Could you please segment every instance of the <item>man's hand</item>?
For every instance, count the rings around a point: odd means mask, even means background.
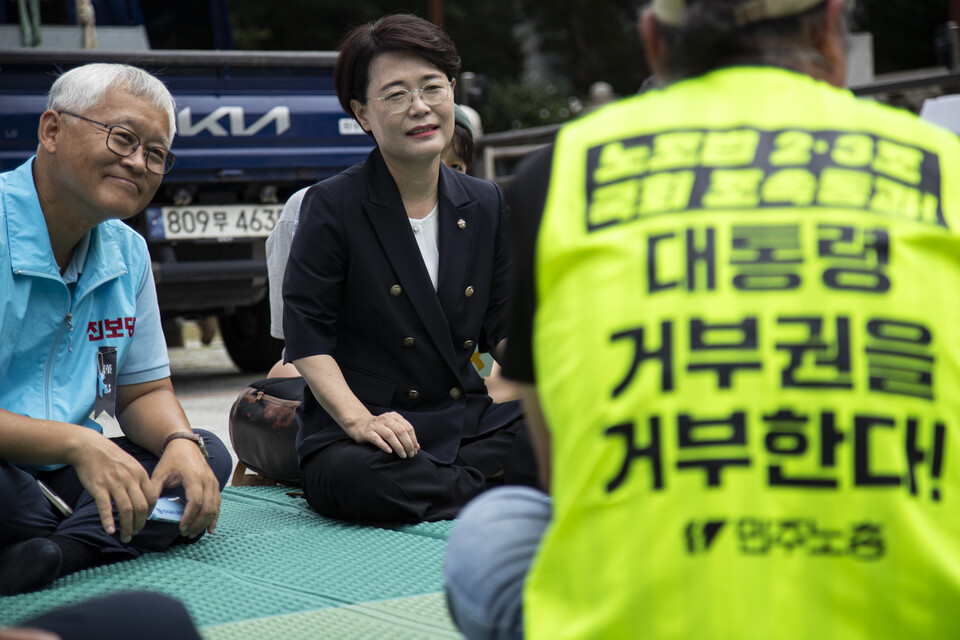
[[[184,486],[187,501],[180,525],[180,534],[194,539],[206,530],[213,534],[219,516],[220,502],[219,482],[196,443],[186,439],[176,439],[169,442],[165,450],[161,451],[166,436],[176,431],[190,431],[190,427],[182,408],[176,398],[169,377],[150,382],[117,386],[117,418],[125,434],[134,442],[160,456],[160,460],[151,475],[152,490],[158,495],[167,487]]]
[[[181,535],[191,538],[196,538],[205,530],[210,533],[214,533],[219,517],[221,497],[217,479],[196,443],[186,439],[175,439],[168,444],[151,477],[152,487],[159,496],[164,488],[184,486],[187,500],[180,526]]]
[[[368,415],[343,428],[356,443],[371,443],[387,453],[395,453],[401,458],[413,457],[420,449],[413,426],[404,418],[396,412],[389,412],[376,416]]]
[[[143,467],[137,461],[109,439],[90,429],[84,429],[78,433],[84,437],[69,461],[74,468],[82,485],[95,500],[104,529],[108,534],[114,534],[116,530],[112,504],[116,505],[120,526],[120,540],[128,544],[133,536],[142,529],[157,500],[159,494]]]

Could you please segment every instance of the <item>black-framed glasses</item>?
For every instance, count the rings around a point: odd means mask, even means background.
[[[435,106],[446,100],[452,83],[448,81],[431,81],[420,89],[410,90],[396,88],[377,98],[384,104],[389,112],[395,114],[400,113],[408,109],[412,103],[414,94],[419,92],[424,103],[431,106]]]
[[[120,125],[110,125],[102,123],[69,111],[60,111],[60,115],[69,115],[99,126],[107,130],[106,146],[112,152],[123,157],[127,157],[133,154],[143,145],[139,136],[129,129]],[[144,146],[146,159],[146,167],[150,172],[161,175],[168,173],[172,168],[176,160],[175,154],[165,147],[148,147]]]

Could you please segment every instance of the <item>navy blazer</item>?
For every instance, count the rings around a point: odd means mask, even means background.
[[[503,193],[497,184],[462,175],[440,164],[439,189],[439,288],[434,290],[398,190],[377,147],[365,161],[311,187],[305,195],[283,282],[285,350],[286,361],[325,353],[335,358],[351,390],[375,416],[392,410],[401,414],[414,426],[423,453],[440,462],[453,462],[462,438],[497,429],[521,416],[520,403],[493,404],[471,360],[475,345],[488,352],[505,337],[509,263],[506,241],[506,209]],[[306,389],[298,415],[300,423],[297,445],[301,461],[327,444],[349,437]]]

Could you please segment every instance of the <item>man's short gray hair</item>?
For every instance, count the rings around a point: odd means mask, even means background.
[[[93,63],[71,69],[59,76],[53,84],[48,94],[47,109],[57,111],[70,111],[81,113],[100,104],[108,91],[113,88],[118,88],[134,96],[148,99],[159,109],[163,110],[168,116],[169,145],[176,131],[175,110],[175,101],[166,86],[157,78],[141,68],[123,64],[103,63]]]

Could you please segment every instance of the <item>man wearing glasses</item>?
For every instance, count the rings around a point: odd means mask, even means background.
[[[175,129],[172,97],[161,82],[141,69],[117,64],[91,64],[68,71],[55,81],[39,123],[37,156],[0,177],[0,453],[0,595],[11,595],[42,587],[71,572],[152,551],[214,531],[231,459],[222,442],[209,433],[192,430],[173,392],[148,251],[144,239],[121,221],[143,210],[176,160],[169,148]],[[160,496],[184,506],[180,523],[152,520]],[[95,420],[104,412],[116,418],[126,437],[108,440]]]

